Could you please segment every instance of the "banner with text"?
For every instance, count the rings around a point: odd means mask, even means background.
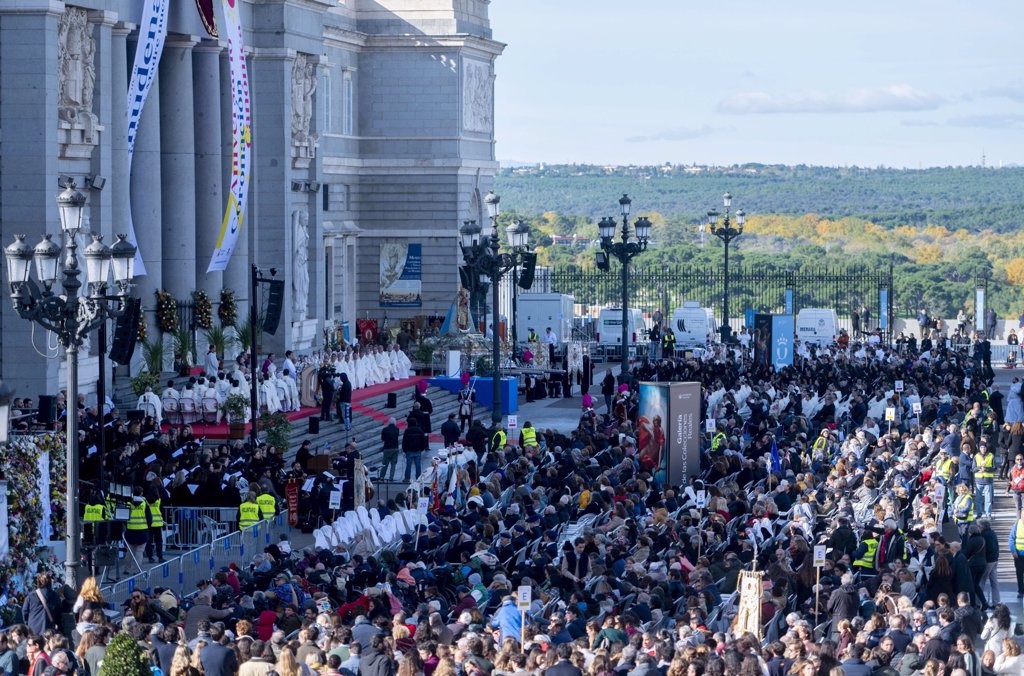
[[[207,272],[223,271],[227,266],[236,244],[240,228],[242,227],[249,183],[252,153],[252,122],[250,93],[238,4],[241,0],[223,0],[228,50],[232,108],[232,133],[233,137],[231,182],[228,200],[219,235]]]
[[[666,473],[669,485],[687,486],[690,476],[698,476],[700,472],[701,420],[701,406],[702,390],[700,382],[667,383],[669,406],[669,452]]]
[[[0,481],[0,560],[7,559],[9,552],[9,523],[7,493],[7,481]]]
[[[144,3],[143,14],[140,22],[139,39],[136,49],[127,95],[128,169],[130,173],[140,118],[152,84],[156,77],[167,33],[167,17],[169,0],[149,0]],[[134,275],[139,276],[147,275],[129,209],[128,235],[130,240],[137,248],[134,267]]]
[[[421,244],[396,241],[383,241],[380,248],[379,271],[380,278],[379,303],[381,307],[421,307],[421,291],[422,253]]]

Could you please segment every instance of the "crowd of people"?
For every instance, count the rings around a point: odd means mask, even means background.
[[[969,352],[941,346],[891,347],[877,340],[821,347],[798,345],[793,366],[776,371],[758,363],[742,345],[711,345],[699,356],[640,361],[626,376],[604,375],[602,407],[587,392],[578,426],[571,430],[536,429],[509,444],[505,431],[471,423],[465,440],[476,458],[460,467],[438,458],[411,491],[376,505],[380,517],[428,502],[425,522],[394,545],[377,550],[293,548],[286,539],[231,565],[183,599],[164,589],[136,589],[116,624],[106,612],[96,584],[55,594],[46,578],[25,597],[20,619],[0,640],[0,674],[103,674],[104,645],[126,633],[160,674],[439,676],[489,674],[732,676],[986,675],[1023,673],[1019,628],[997,585],[1001,559],[1011,558],[1018,578],[1018,598],[1024,597],[1024,513],[1001,543],[991,523],[994,496],[1003,489],[1024,496],[1024,461],[1019,382],[1004,396]],[[637,382],[642,380],[703,382],[703,417],[715,421],[703,442],[701,472],[679,486],[666,485],[664,469],[641,461]],[[278,452],[256,463],[239,449],[187,451],[187,461],[169,440],[159,455],[160,471],[138,476],[141,485],[184,470],[198,458],[212,492],[241,479],[268,492],[303,465],[286,470]],[[740,631],[738,582],[743,571],[762,574],[754,631]],[[63,603],[76,616],[72,631],[58,631]],[[827,557],[816,567],[813,548],[825,544]]]

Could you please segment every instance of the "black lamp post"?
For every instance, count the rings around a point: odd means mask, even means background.
[[[614,218],[604,216],[599,223],[601,247],[605,259],[598,264],[607,269],[607,257],[612,256],[621,262],[622,304],[621,378],[625,378],[629,370],[628,354],[629,344],[628,299],[628,263],[647,248],[652,223],[645,217],[638,218],[634,223],[636,238],[631,241],[628,220],[631,203],[630,199],[625,193],[619,200],[622,219],[621,226],[621,238],[619,242],[613,241],[617,224]]]
[[[112,248],[104,244],[101,235],[92,234],[93,241],[85,249],[88,295],[78,295],[82,285],[77,257],[77,237],[81,231],[87,197],[77,189],[73,180],[68,180],[57,199],[64,241],[63,248],[52,241],[52,235],[47,233],[34,249],[25,242],[26,235],[15,235],[15,242],[5,248],[11,299],[18,315],[54,333],[67,356],[66,449],[67,458],[65,583],[78,590],[80,555],[78,411],[78,351],[88,334],[109,318],[120,316],[125,310],[132,284],[136,248],[121,234]],[[111,266],[116,287],[116,295],[106,295]],[[56,295],[52,289],[59,276],[63,295]],[[35,263],[38,282],[31,278],[31,262]]]
[[[509,244],[513,252],[520,253],[527,251],[530,228],[527,223],[515,220],[506,228]],[[519,257],[517,256],[513,263],[513,282],[511,286],[511,342],[513,346],[513,354],[517,354],[518,339],[517,318],[517,311],[519,276]]]
[[[723,306],[723,323],[720,329],[722,341],[727,343],[731,338],[731,329],[729,323],[729,248],[731,241],[742,235],[745,221],[745,213],[742,209],[735,212],[735,228],[730,212],[732,197],[730,193],[725,193],[723,197],[725,212],[721,223],[719,226],[719,213],[715,208],[707,213],[707,223],[712,234],[719,238],[724,243],[724,283]]]
[[[500,198],[491,190],[484,200],[488,210],[489,225],[485,230],[472,221],[466,221],[460,231],[460,245],[466,267],[472,278],[478,280],[486,275],[489,279],[495,316],[499,302],[499,287],[502,276],[517,265],[521,254],[525,252],[525,239],[528,234],[522,236],[522,240],[516,239],[523,244],[523,250],[514,250],[510,253],[500,253],[500,243],[496,227],[496,220],[499,213]],[[493,403],[491,416],[494,427],[500,425],[502,417],[501,408],[500,375],[500,337],[496,321],[492,333],[492,393]]]

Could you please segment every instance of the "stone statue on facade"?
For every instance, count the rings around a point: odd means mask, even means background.
[[[293,211],[292,216],[294,244],[292,262],[292,282],[294,322],[306,321],[309,289],[308,252],[310,240],[308,230],[308,211],[301,209]]]
[[[313,102],[317,84],[316,79],[315,65],[311,62],[310,57],[304,54],[297,54],[292,68],[292,134],[293,156],[299,159],[309,160],[315,157],[317,136],[310,131],[313,110]]]
[[[95,58],[96,43],[93,34],[93,26],[89,23],[86,10],[67,6],[58,23],[58,116],[61,134],[60,142],[63,157],[90,157],[92,148],[99,142],[95,132],[102,130],[98,123],[98,118],[92,111],[96,75]]]

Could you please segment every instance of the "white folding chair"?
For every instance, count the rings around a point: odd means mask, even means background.
[[[195,403],[191,396],[184,396],[178,401],[182,424],[193,424],[196,420],[196,412]]]
[[[163,397],[162,402],[163,414],[166,421],[172,425],[181,424],[181,418],[178,400],[172,397]]]
[[[202,401],[202,419],[205,424],[214,424],[218,421],[219,407],[219,401],[214,397],[205,397]]]

